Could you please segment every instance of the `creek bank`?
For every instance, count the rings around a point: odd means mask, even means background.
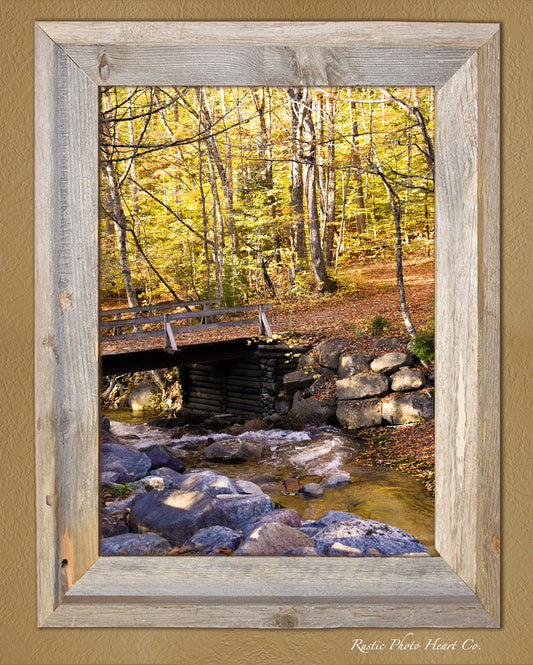
[[[264,348],[262,363],[268,367],[268,391],[253,388],[263,397],[263,411],[214,412],[182,406],[170,416],[149,420],[150,435],[123,431],[117,438],[107,418],[102,421],[102,485],[106,502],[102,512],[102,533],[107,554],[133,553],[210,554],[273,554],[297,556],[387,556],[428,554],[428,550],[407,530],[393,526],[399,504],[391,493],[377,508],[370,497],[374,491],[387,491],[379,475],[387,466],[418,476],[431,493],[434,463],[429,453],[422,459],[398,450],[394,440],[399,436],[409,441],[409,433],[425,432],[425,451],[433,423],[432,371],[416,365],[416,361],[396,338],[380,338],[370,352],[358,353],[350,340],[331,338],[314,346],[298,347],[296,354],[287,344],[289,359],[281,370],[277,350]],[[364,501],[365,465],[371,465],[377,486]],[[238,367],[239,372],[246,378],[249,394],[257,377]],[[331,522],[320,522],[333,512],[345,515]],[[154,389],[145,387],[140,391],[152,400]],[[155,533],[156,539],[139,537]]]
[[[244,432],[242,423],[228,424],[229,418],[218,418],[219,431],[200,435],[189,432],[194,422],[165,429],[151,429],[148,437],[122,432],[121,437],[113,434],[114,424],[104,433],[107,441],[102,447],[102,483],[106,502],[102,510],[102,552],[109,555],[130,553],[211,554],[274,554],[296,556],[314,555],[383,556],[429,552],[418,540],[406,532],[400,544],[385,546],[385,540],[398,538],[394,527],[344,511],[341,522],[351,522],[351,526],[319,535],[321,522],[331,510],[306,520],[295,509],[280,506],[281,494],[274,499],[266,492],[279,487],[285,456],[290,454],[292,467],[303,480],[313,477],[326,495],[351,484],[353,474],[339,470],[339,464],[351,460],[358,449],[358,442],[333,429],[293,432],[271,428]],[[215,443],[233,450],[237,439],[261,451],[259,458],[252,454],[252,461],[235,464],[235,460],[212,463],[204,453]],[[217,469],[196,467],[196,463],[239,469],[250,463],[265,472],[246,478],[232,478]],[[375,533],[369,545],[359,538],[356,524]],[[184,467],[181,472],[166,466],[167,458],[181,461]],[[238,438],[224,430],[240,427],[241,433]],[[294,499],[304,496],[295,477],[296,489]],[[145,451],[159,453],[149,457]],[[126,477],[127,483],[119,484]]]
[[[433,373],[431,369],[417,364],[417,359],[409,351],[409,344],[396,338],[374,338],[373,346],[342,338],[328,338],[315,345],[283,339],[267,340],[251,345],[249,356],[239,359],[189,365],[163,370],[155,384],[151,373],[111,377],[108,389],[103,393],[104,405],[112,398],[114,407],[128,405],[136,413],[158,405],[171,417],[184,421],[181,410],[188,414],[201,414],[205,420],[219,414],[242,415],[248,420],[255,418],[264,419],[279,415],[284,428],[303,429],[308,426],[339,426],[354,430],[372,426],[410,424],[433,419]]]

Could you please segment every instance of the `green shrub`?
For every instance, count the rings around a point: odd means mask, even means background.
[[[415,336],[411,349],[412,353],[421,360],[427,363],[433,363],[435,351],[434,346],[435,331],[434,326],[434,316],[431,316],[425,329],[424,329]]]
[[[382,315],[378,313],[372,320],[369,325],[368,330],[370,334],[375,335],[381,335],[389,329],[390,323],[388,319]]]

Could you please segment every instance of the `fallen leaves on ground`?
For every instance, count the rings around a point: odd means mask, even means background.
[[[273,333],[294,335],[304,342],[315,343],[328,337],[342,337],[356,341],[358,350],[363,353],[371,350],[371,340],[366,328],[376,315],[381,314],[390,322],[385,334],[406,339],[406,332],[398,302],[395,263],[353,267],[345,275],[345,280],[352,276],[351,285],[328,295],[309,293],[297,298],[275,303],[267,313]],[[407,261],[404,265],[404,277],[407,300],[413,322],[416,328],[425,326],[432,313],[431,308],[434,289],[434,267],[433,258],[422,261]],[[258,336],[258,323],[232,327],[209,329],[200,329],[196,332],[179,333],[179,327],[173,323],[176,343],[180,346]],[[105,337],[101,338],[101,352],[106,353],[115,353],[163,347],[163,332],[160,336],[134,340],[111,340]]]
[[[356,461],[361,464],[371,466],[381,466],[395,469],[417,477],[423,482],[425,489],[434,496],[435,483],[434,456],[434,421],[428,421],[423,423],[390,427],[368,428],[360,431],[359,433],[364,443],[357,456]]]

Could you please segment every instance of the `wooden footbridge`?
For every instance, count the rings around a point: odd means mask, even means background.
[[[248,305],[222,309],[218,300],[183,301],[138,307],[101,311],[102,375],[111,375],[169,367],[179,367],[185,406],[201,411],[212,412],[242,412],[251,415],[263,415],[274,412],[276,395],[283,382],[283,375],[295,369],[299,355],[309,348],[273,342],[271,327],[265,312],[272,306],[268,304]],[[215,341],[202,341],[202,331],[207,330],[256,325],[256,335],[233,337]],[[183,335],[194,332],[194,341],[187,343],[183,343]],[[130,348],[140,342],[144,345],[148,342],[148,348]],[[235,318],[244,313],[247,318]],[[130,346],[122,343],[131,340]]]
[[[106,375],[183,365],[189,363],[205,362],[241,357],[249,352],[251,343],[259,338],[272,338],[272,331],[266,313],[272,306],[266,303],[226,308],[221,307],[219,298],[193,301],[176,301],[137,307],[103,310],[100,314],[100,322],[102,349],[102,373]],[[256,324],[256,329],[245,337],[233,337],[225,335],[223,340],[211,341],[202,340],[204,331],[234,327],[250,326]]]

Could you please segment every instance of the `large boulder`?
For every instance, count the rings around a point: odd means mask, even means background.
[[[355,430],[367,427],[379,426],[382,422],[382,407],[381,402],[375,401],[364,401],[360,402],[348,401],[339,401],[336,413],[338,420],[342,427]]]
[[[251,460],[256,461],[261,459],[267,451],[265,445],[257,442],[239,438],[233,438],[229,439],[223,439],[215,442],[210,445],[203,451],[202,456],[208,460],[227,463],[236,463]]]
[[[366,372],[370,370],[370,365],[375,356],[360,354],[344,354],[340,356],[338,364],[338,375],[340,379]]]
[[[391,352],[377,358],[371,362],[371,368],[373,372],[384,374],[390,374],[396,371],[401,367],[412,364],[411,357],[404,353],[398,352]]]
[[[179,485],[181,490],[194,491],[199,491],[214,497],[223,494],[233,494],[240,493],[235,483],[227,477],[218,472],[207,469],[195,469],[187,472],[182,475]]]
[[[300,557],[303,556],[318,556],[318,555],[314,547],[297,547],[290,550],[288,550],[282,553],[282,556]]]
[[[384,352],[390,352],[399,350],[401,345],[398,339],[393,337],[379,337],[374,340],[373,345],[373,349],[377,351]]]
[[[302,523],[301,530],[312,537],[317,533],[326,527],[331,525],[335,525],[346,521],[350,521],[357,517],[355,514],[346,511],[330,510],[317,520],[307,520]]]
[[[227,517],[227,523],[231,525],[237,526],[246,522],[255,517],[261,516],[271,512],[274,508],[274,504],[269,496],[264,493],[259,494],[221,494],[217,498]]]
[[[301,521],[298,513],[293,509],[284,508],[280,509],[276,509],[262,516],[252,518],[252,519],[245,523],[240,525],[240,530],[244,537],[248,536],[257,528],[262,524],[275,522],[285,524],[290,527],[297,528],[301,527]]]
[[[421,389],[425,384],[425,376],[422,371],[414,369],[405,369],[405,368],[391,375],[390,379],[391,381],[391,390],[397,392],[401,392]]]
[[[331,373],[321,367],[311,367],[307,368],[286,373],[283,377],[284,388],[289,393],[293,393],[300,390],[304,390],[310,386],[320,377],[320,376]]]
[[[151,382],[143,382],[134,387],[130,392],[127,399],[130,408],[134,411],[141,411],[154,409],[157,397],[160,391],[156,384]]]
[[[160,492],[149,492],[136,497],[131,506],[130,521],[130,527],[133,531],[141,533],[148,532],[153,532],[165,538],[173,545],[179,546],[185,543],[195,532],[204,527],[217,525],[231,526],[230,520],[219,499],[198,491],[165,490]]]
[[[151,471],[149,477],[157,477],[169,482],[172,483],[172,487],[180,488],[183,480],[183,474],[180,473],[169,467],[160,467]]]
[[[242,555],[253,555],[257,556],[274,555],[281,555],[289,550],[301,547],[313,547],[313,542],[311,538],[297,529],[278,522],[263,524],[253,531],[244,541],[235,552],[235,556]]]
[[[338,400],[357,400],[385,395],[388,392],[389,384],[387,377],[382,374],[360,374],[337,380],[336,385]]]
[[[240,545],[242,538],[240,533],[227,527],[221,526],[214,526],[201,529],[192,535],[186,544],[192,547],[195,552],[202,554],[230,554]]]
[[[152,464],[150,458],[143,453],[132,449],[128,446],[114,443],[103,443],[101,447],[100,463],[101,465],[101,473],[110,474],[105,477],[117,483],[124,484],[129,483],[146,475]]]
[[[146,533],[140,534],[132,533],[128,533],[101,539],[100,552],[102,556],[133,555],[145,555],[163,551],[170,547],[170,543],[165,539],[154,533]]]
[[[307,352],[302,354],[298,359],[297,365],[297,369],[303,369],[307,367],[317,365],[318,361],[318,355],[316,349],[312,349]]]
[[[322,388],[327,385],[330,380],[330,377],[326,375],[320,375],[304,392],[304,396],[309,397],[313,396]]]
[[[317,348],[319,365],[337,371],[339,356],[343,353],[350,343],[347,339],[331,338],[320,343]]]
[[[373,520],[354,517],[351,519],[328,525],[311,537],[317,551],[320,555],[338,555],[347,554],[353,556],[396,556],[414,553],[425,553],[429,555],[428,550],[412,535],[396,527]],[[350,547],[350,552],[344,549]]]
[[[284,420],[285,427],[297,429],[303,429],[310,426],[318,427],[337,424],[336,413],[336,402],[333,400],[321,400],[309,398],[301,400],[294,405]]]
[[[434,418],[434,401],[431,395],[427,391],[419,392],[402,395],[391,399],[383,400],[382,405],[382,415],[384,420],[393,425],[416,423]]]
[[[163,467],[167,467],[173,469],[181,474],[185,469],[185,465],[181,459],[176,455],[169,452],[166,447],[160,444],[153,444],[148,447],[141,450],[150,458],[152,465],[152,469]]]

